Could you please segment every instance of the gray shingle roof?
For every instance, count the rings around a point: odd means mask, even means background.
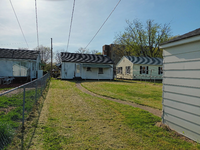
[[[157,58],[143,57],[129,56],[124,56],[134,64],[138,64],[149,65],[163,65],[163,59],[161,58]]]
[[[162,45],[174,42],[184,39],[189,38],[191,37],[200,35],[200,28],[199,28],[195,30],[182,35],[177,37],[173,39],[168,41],[161,44],[159,45]]]
[[[12,49],[4,49],[0,48],[0,58],[4,58],[17,59],[27,59],[36,60],[40,52],[35,50],[28,50]]]
[[[108,64],[113,64],[113,61],[107,56],[100,55],[88,54],[73,53],[61,52],[62,63],[63,62],[72,62],[87,63],[93,63]]]

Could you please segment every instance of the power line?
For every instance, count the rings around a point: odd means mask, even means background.
[[[73,19],[73,15],[75,6],[75,0],[74,0],[72,12],[71,20],[69,32],[68,40],[67,47],[67,52],[68,50],[68,49],[70,37],[72,24]]]
[[[36,21],[36,28],[37,36],[37,40],[38,50],[39,48],[39,40],[38,27],[38,23],[37,10],[37,4],[36,0],[35,1],[35,7]]]
[[[4,44],[0,43],[0,45],[12,45],[21,44],[23,43],[2,43]]]
[[[11,5],[16,18],[19,26],[21,30],[23,36],[28,48],[29,48],[29,46],[26,39],[21,26],[16,13],[12,3],[11,0],[10,1],[10,3]]]
[[[122,0],[119,0],[119,1],[112,11],[102,25],[99,29],[91,40],[85,48],[86,49],[96,36],[101,29],[109,18],[116,8],[121,1]]]

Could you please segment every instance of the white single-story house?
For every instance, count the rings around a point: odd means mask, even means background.
[[[162,122],[178,132],[200,143],[200,28],[193,31],[180,36],[162,44],[161,44],[160,48],[164,49],[163,52],[163,97],[163,111]]]
[[[162,58],[155,58],[145,57],[127,56],[123,56],[116,66],[117,69],[116,78],[131,79],[154,79],[159,80],[157,79],[162,79],[162,68],[163,62]]]
[[[41,63],[40,55],[39,51],[33,50],[29,50],[11,49],[4,49],[0,48],[0,77],[15,77],[13,78],[22,77],[30,77],[31,80],[35,78],[37,78],[37,73],[42,71],[39,71],[39,63]]]
[[[61,71],[61,79],[71,79],[75,78],[90,79],[113,79],[113,62],[108,56],[89,54],[84,54],[74,53],[62,52],[61,55],[62,60]]]

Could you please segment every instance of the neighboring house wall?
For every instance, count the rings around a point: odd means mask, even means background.
[[[123,57],[119,62],[116,67],[117,69],[116,77],[119,78],[133,79],[133,63],[129,61],[126,57]],[[127,74],[126,71],[126,67],[129,66],[130,66],[130,73]],[[118,72],[118,68],[121,67],[122,67],[122,72]]]
[[[146,65],[139,65],[135,64],[133,68],[134,70],[134,74],[133,72],[134,76],[133,74],[134,78],[132,79],[155,79],[159,80],[157,79],[161,80],[162,78],[162,74],[159,74],[159,67],[163,67],[162,66]],[[140,67],[143,66],[148,66],[148,73],[149,74],[145,73],[140,74]]]
[[[99,74],[99,68],[91,68],[91,71],[87,71],[87,68],[82,68],[81,73],[82,80],[83,79],[113,79],[113,68],[103,68],[103,73],[101,74]],[[112,64],[111,66],[113,66]]]
[[[180,41],[170,44],[172,43],[160,46],[164,49],[163,53],[164,61],[163,67],[164,71],[163,76],[163,115],[162,119],[163,123],[167,125],[171,128],[184,135],[196,141],[200,142],[200,36],[198,36],[199,40],[193,42],[190,37],[190,39],[184,39]],[[177,46],[176,43],[182,44]]]
[[[99,68],[91,68],[91,70],[89,71],[87,71],[87,67],[83,67],[83,64],[85,63],[74,63],[64,62],[62,63],[61,74],[61,78],[64,79],[73,79],[75,77],[81,77],[83,79],[113,79],[113,68],[103,68],[103,73],[101,74],[99,74]],[[80,66],[80,70],[76,68],[78,67],[76,66]],[[112,67],[113,67],[113,65],[109,65]],[[93,65],[95,65],[94,63]]]
[[[41,62],[39,53],[38,51],[28,50],[23,50],[5,49],[0,49],[0,76],[7,77],[29,77],[32,79],[37,77],[37,73],[40,68],[39,67],[39,63]]]
[[[129,60],[125,57],[123,57],[119,62],[116,67],[117,67],[117,74],[116,76],[117,78],[132,79],[162,79],[162,74],[159,74],[159,67],[163,67],[160,65],[152,65],[138,64],[134,64]],[[148,68],[148,73],[147,75],[147,70],[146,71],[146,73],[140,73],[141,69],[140,68],[141,66],[146,68],[147,69],[147,66]],[[126,69],[129,65],[130,67],[130,73],[127,73],[127,69]],[[119,72],[118,69],[120,67],[122,67],[122,72]]]
[[[0,76],[5,77],[9,76],[13,76],[13,61],[9,61],[8,59],[0,59]]]
[[[61,73],[61,78],[64,79],[73,79],[74,77],[75,69],[75,65],[76,63],[63,62],[62,64]]]
[[[31,78],[36,78],[36,74],[38,70],[39,66],[39,62],[37,63],[36,61],[32,60],[19,60],[15,59],[17,60],[9,59],[0,59],[0,76],[1,76],[5,77],[4,76],[8,77],[6,76],[13,77],[26,77],[31,76]]]

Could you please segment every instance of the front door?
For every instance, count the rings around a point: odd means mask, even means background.
[[[75,75],[76,77],[80,77],[81,76],[80,73],[81,69],[80,71],[80,64],[76,64],[76,68]]]

